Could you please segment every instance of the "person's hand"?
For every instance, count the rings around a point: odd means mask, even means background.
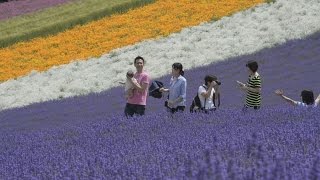
[[[160,92],[169,92],[169,89],[164,88],[160,88],[159,91]]]
[[[209,83],[209,87],[214,87],[218,84],[214,81],[210,82]]]
[[[240,89],[244,91],[245,91],[249,88],[246,86],[247,85],[239,81],[237,81],[238,84]]]
[[[282,91],[284,90],[277,89],[276,91],[275,89],[275,94],[280,95],[278,96],[282,96],[284,92]]]
[[[245,86],[241,86],[240,89],[245,91],[248,90],[248,87],[244,85]]]
[[[244,87],[245,85],[245,84],[239,81],[235,81],[238,83],[239,87]]]

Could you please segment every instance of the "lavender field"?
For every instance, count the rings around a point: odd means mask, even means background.
[[[295,111],[291,108],[279,107],[275,108],[264,108],[259,113],[253,112],[244,114],[239,110],[227,108],[210,115],[180,114],[172,118],[166,117],[161,112],[148,115],[141,118],[127,119],[117,115],[93,114],[74,116],[65,115],[71,121],[62,127],[52,127],[48,125],[45,129],[33,131],[29,128],[17,130],[8,129],[0,131],[0,152],[0,176],[5,179],[120,179],[239,179],[317,179],[319,175],[319,134],[320,128],[318,120],[319,109]],[[80,124],[73,124],[71,120],[79,119],[84,122]]]
[[[46,8],[69,2],[74,0],[10,0],[12,1],[5,2],[0,4],[0,20],[8,19],[13,17],[16,16],[24,15],[25,14],[30,13]]]
[[[280,87],[292,98],[299,100],[299,92],[304,88],[313,90],[317,96],[320,92],[319,79],[320,55],[320,32],[302,40],[295,40],[274,48],[266,49],[255,54],[235,58],[185,72],[188,83],[188,106],[203,78],[207,74],[216,74],[222,82],[221,89],[221,108],[213,114],[178,114],[172,118],[164,111],[163,100],[149,98],[147,113],[143,118],[125,119],[122,114],[124,106],[123,87],[118,87],[102,93],[37,104],[0,112],[0,152],[0,177],[16,179],[20,178],[57,179],[66,178],[77,179],[81,178],[124,179],[230,179],[317,179],[319,175],[319,108],[311,110],[300,110],[288,106],[272,92]],[[260,71],[263,81],[263,107],[259,112],[241,112],[244,96],[236,86],[235,80],[247,81],[245,64],[246,60],[257,60],[260,65]],[[170,75],[158,79],[168,84]]]

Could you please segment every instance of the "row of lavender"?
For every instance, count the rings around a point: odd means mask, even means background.
[[[245,65],[246,61],[253,59],[258,61],[260,65],[259,71],[262,77],[263,84],[262,101],[263,106],[270,106],[285,103],[273,93],[275,89],[279,88],[284,89],[287,95],[299,101],[300,90],[305,89],[310,89],[314,91],[317,96],[320,92],[319,79],[320,73],[319,69],[320,65],[320,33],[317,33],[304,40],[299,40],[291,41],[281,46],[264,50],[252,55],[244,56],[217,63],[204,67],[191,70],[185,72],[188,82],[187,95],[187,105],[189,106],[191,101],[197,90],[198,86],[203,83],[203,77],[207,74],[213,74],[218,76],[222,82],[221,89],[221,109],[229,107],[238,108],[242,107],[245,94],[242,93],[237,87],[236,80],[246,81],[247,77],[247,73]],[[78,114],[89,117],[99,114],[105,117],[113,113],[122,113],[124,108],[125,102],[123,94],[123,87],[118,87],[102,93],[87,96],[70,98],[59,101],[54,101],[36,104],[21,108],[10,110],[0,112],[0,122],[2,125],[0,129],[12,126],[18,128],[22,127],[26,128],[30,127],[35,128],[39,127],[62,126],[69,118]],[[146,113],[159,112],[164,109],[164,99],[159,99],[149,98]],[[168,85],[170,75],[158,79]],[[73,121],[84,123],[79,120],[75,119]]]
[[[54,6],[71,1],[72,0],[9,0],[8,2],[0,3],[0,20],[8,19],[12,17],[17,16],[23,15],[25,14],[34,12],[42,9]]]
[[[164,116],[164,113],[153,113],[144,117],[127,119],[120,115],[109,115],[97,114],[93,117],[82,115],[66,117],[71,121],[63,127],[59,127],[36,131],[14,130],[0,130],[0,176],[4,179],[124,179],[235,179],[319,179],[319,136],[320,132],[319,117],[320,109],[302,110],[293,110],[287,107],[278,107],[276,108],[265,108],[258,112],[243,113],[239,110],[231,109],[220,110],[213,114],[177,114],[173,118]],[[71,122],[79,120],[84,121],[93,120],[77,126]]]

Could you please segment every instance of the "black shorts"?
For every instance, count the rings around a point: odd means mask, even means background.
[[[141,116],[145,114],[145,105],[143,105],[131,104],[127,103],[125,109],[125,111],[124,112],[127,117],[129,116],[132,117],[134,115],[139,115]]]
[[[255,110],[259,110],[260,108],[260,106],[250,106],[244,105],[243,109],[245,110],[251,108]]]

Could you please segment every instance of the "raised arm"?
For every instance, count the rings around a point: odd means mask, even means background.
[[[315,101],[315,105],[318,106],[320,103],[320,93]]]
[[[284,94],[283,90],[278,89],[278,90],[275,91],[275,95],[276,94],[281,97],[286,101],[292,105],[296,106],[297,105],[297,101],[295,101],[288,97],[284,95]]]
[[[201,86],[202,92],[200,94],[205,98],[209,98],[211,94],[212,91],[216,92],[215,91],[213,88],[215,82],[211,82],[210,84],[209,82],[208,88],[206,91],[205,88]]]

